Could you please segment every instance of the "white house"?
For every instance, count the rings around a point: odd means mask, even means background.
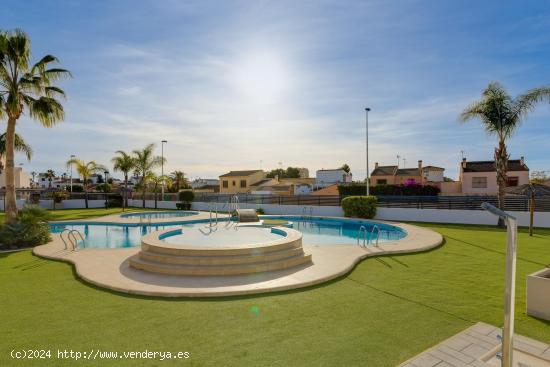
[[[24,171],[23,171],[22,167],[17,167],[17,165],[14,169],[15,184],[15,188],[26,188],[30,187],[30,179],[28,174]],[[5,174],[4,165],[2,161],[0,161],[0,188],[6,187],[6,178]]]
[[[318,188],[323,188],[334,184],[343,183],[352,183],[352,174],[347,172],[342,169],[322,169],[316,171],[316,175],[315,186]]]

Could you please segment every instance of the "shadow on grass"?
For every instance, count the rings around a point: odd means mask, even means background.
[[[485,251],[490,252],[504,256],[506,256],[506,252],[505,251],[501,251],[490,248],[477,244],[469,242],[450,236],[447,235],[446,237],[455,241],[480,249]],[[537,265],[544,266],[546,266],[546,264],[542,263],[529,259],[517,256],[517,260],[519,260]]]

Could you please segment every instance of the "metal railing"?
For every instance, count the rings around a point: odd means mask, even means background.
[[[358,231],[357,236],[357,245],[362,247],[366,247],[367,243],[367,239],[368,235],[367,229],[365,226],[361,225]],[[361,234],[363,234],[363,239],[362,246],[360,242],[361,237]]]
[[[60,233],[60,237],[62,241],[64,244],[66,250],[68,250],[70,244],[70,249],[73,251],[77,249],[78,247],[78,243],[79,239],[82,243],[84,243],[84,238],[83,236],[78,230],[65,228]],[[66,238],[62,235],[67,232]],[[78,240],[76,235],[77,234],[79,238]]]

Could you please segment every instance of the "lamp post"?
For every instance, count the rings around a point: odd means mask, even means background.
[[[109,171],[107,170],[104,171],[105,179],[104,185],[105,203],[105,209],[109,208],[108,207],[108,196],[107,192],[108,184],[108,177]]]
[[[369,168],[368,151],[369,153],[368,146],[368,114],[370,110],[371,109],[367,107],[366,109],[365,107],[366,117],[366,195],[369,196],[370,194],[370,185]]]
[[[71,163],[70,168],[70,189],[72,195],[73,189],[73,166]],[[71,160],[75,158],[75,155],[72,155],[70,156]]]
[[[167,143],[167,140],[162,140],[161,143],[161,159],[162,157],[161,164],[161,176],[164,176],[164,144]],[[164,185],[165,183],[163,179],[161,186],[161,200],[164,200]]]

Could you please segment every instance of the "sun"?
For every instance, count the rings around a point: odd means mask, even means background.
[[[263,104],[267,104],[275,102],[284,96],[284,92],[289,88],[290,80],[288,69],[280,55],[274,52],[264,51],[256,51],[247,54],[237,60],[233,66],[231,74],[231,81],[238,93],[240,93],[249,101]]]

